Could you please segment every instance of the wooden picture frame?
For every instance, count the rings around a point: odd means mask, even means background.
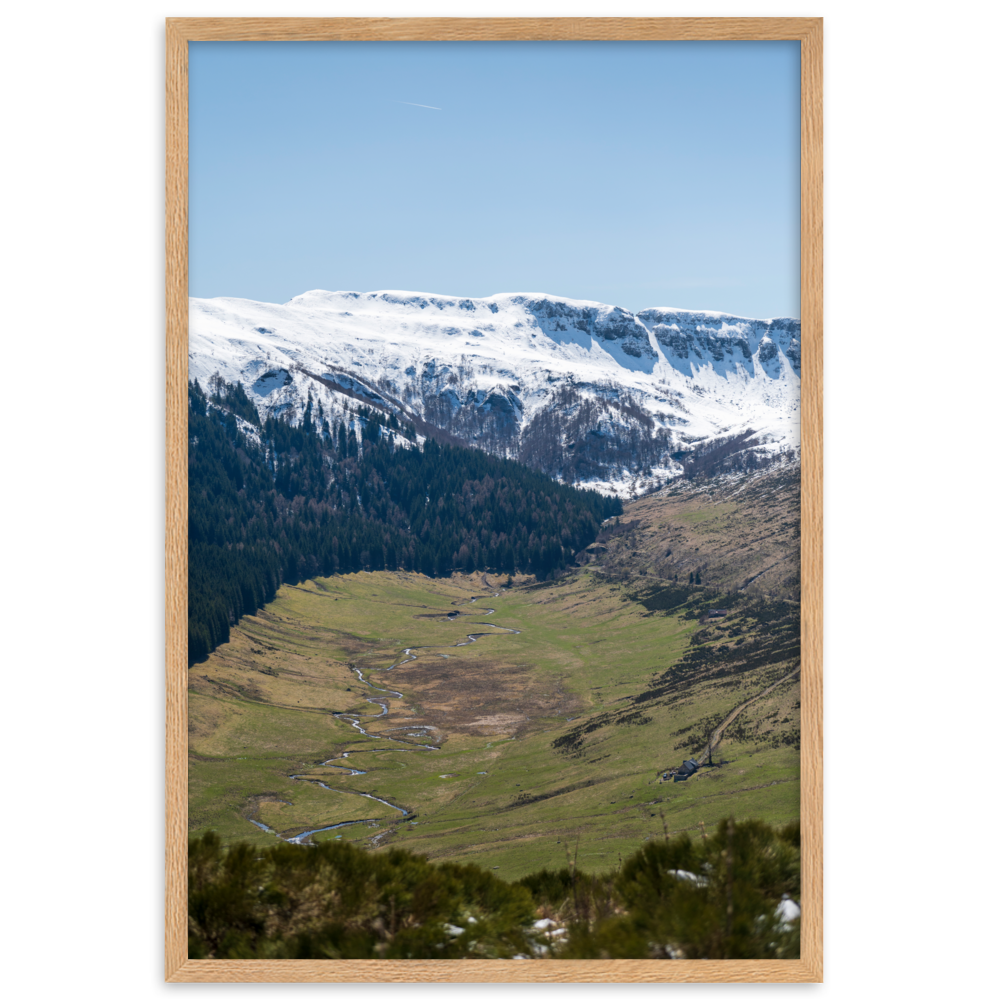
[[[167,355],[166,694],[166,887],[165,980],[174,982],[822,982],[822,829],[823,807],[822,768],[822,366],[822,18],[509,18],[501,19],[399,18],[173,18],[166,20],[166,349]],[[187,551],[188,199],[188,42],[211,40],[797,40],[801,47],[801,257],[802,388],[801,395],[802,521],[802,795],[803,915],[800,960],[661,961],[639,960],[517,962],[497,960],[452,961],[366,960],[188,960],[187,954],[186,860],[187,854]]]

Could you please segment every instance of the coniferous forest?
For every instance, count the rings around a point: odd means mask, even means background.
[[[414,429],[391,414],[363,406],[324,412],[321,402],[310,400],[299,426],[271,417],[262,422],[242,387],[213,377],[206,391],[197,382],[189,383],[189,661],[196,662],[228,639],[230,626],[273,599],[279,586],[322,575],[397,569],[444,577],[454,571],[533,574],[541,580],[566,567],[578,551],[595,541],[602,520],[621,513],[621,500],[559,484],[516,462],[426,438],[418,447]]]

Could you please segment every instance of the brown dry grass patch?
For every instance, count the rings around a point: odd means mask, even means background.
[[[577,700],[562,690],[557,680],[542,674],[527,664],[516,664],[501,658],[463,658],[454,656],[434,662],[427,659],[409,664],[397,674],[397,683],[420,707],[420,719],[450,734],[462,729],[481,735],[517,735],[529,728],[533,719],[569,714],[577,707]]]

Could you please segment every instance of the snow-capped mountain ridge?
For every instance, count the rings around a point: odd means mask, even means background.
[[[543,294],[512,293],[476,299],[397,291],[333,292],[309,291],[282,305],[239,299],[192,299],[190,307],[190,376],[204,381],[215,373],[244,385],[262,413],[285,413],[298,420],[310,391],[332,395],[328,406],[354,399],[397,410],[472,445],[529,462],[562,479],[606,485],[634,477],[665,478],[681,471],[673,456],[754,431],[740,450],[759,459],[797,450],[801,330],[797,319],[754,319],[711,312],[656,308],[634,313],[622,307]]]

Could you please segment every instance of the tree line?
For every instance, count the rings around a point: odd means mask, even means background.
[[[595,540],[602,520],[621,513],[621,500],[555,483],[542,473],[474,449],[441,444],[429,438],[417,447],[415,429],[396,417],[362,405],[336,414],[309,398],[300,424],[269,416],[263,423],[243,388],[215,376],[204,390],[197,381],[189,383],[189,661],[196,662],[229,637],[230,627],[274,598],[279,586],[319,576],[362,571],[403,570],[444,577],[455,571],[531,574],[543,580],[569,565],[577,552]]]

